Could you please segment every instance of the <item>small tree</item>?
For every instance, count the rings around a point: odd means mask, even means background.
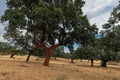
[[[63,56],[64,52],[64,47],[61,46],[53,50],[51,56],[55,58],[56,61],[57,57],[63,57],[64,55]]]
[[[85,54],[83,54],[87,57],[85,58],[91,61],[91,65],[93,68],[94,64],[94,59],[95,61],[98,57],[98,49],[99,48],[95,47],[89,45],[87,46],[86,46],[84,50],[85,50]]]
[[[4,55],[6,54],[10,54],[14,53],[12,50],[16,51],[16,48],[15,48],[9,44],[4,42],[0,42],[0,53]]]
[[[76,50],[74,55],[75,59],[80,59],[82,63],[82,59],[85,59],[84,55],[85,51],[85,48],[82,46],[80,47]]]

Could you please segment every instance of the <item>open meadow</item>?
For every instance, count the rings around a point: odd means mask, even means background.
[[[120,66],[107,65],[109,66],[106,68],[99,67],[99,61],[97,62],[95,62],[95,67],[90,67],[90,63],[86,61],[80,62],[79,60],[75,60],[75,64],[69,63],[71,61],[68,59],[62,59],[58,58],[57,60],[51,59],[50,64],[50,66],[48,67],[43,66],[42,64],[44,60],[43,58],[38,59],[37,57],[31,56],[30,60],[27,64],[25,61],[25,60],[27,56],[15,56],[15,59],[10,59],[9,56],[0,56],[0,80],[120,80]]]

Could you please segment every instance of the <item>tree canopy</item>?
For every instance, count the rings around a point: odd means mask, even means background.
[[[120,49],[120,0],[119,3],[117,7],[113,9],[113,10],[109,19],[107,23],[103,25],[104,30],[101,32],[101,36],[102,35],[100,43],[101,47],[101,57],[103,64],[101,65],[106,67],[106,62],[111,61],[111,60],[114,61],[119,58],[116,56],[119,56],[120,54],[119,55]]]
[[[72,44],[77,43],[83,44],[88,42],[94,37],[97,32],[97,30],[96,26],[93,25],[93,26],[90,25],[86,15],[83,14],[82,9],[82,8],[85,3],[83,0],[7,0],[7,9],[2,17],[2,21],[4,22],[8,22],[8,26],[6,28],[6,33],[4,34],[4,38],[20,46],[29,49],[27,48],[32,48],[35,46],[41,48],[47,49],[55,48],[54,45],[59,45],[68,46]]]

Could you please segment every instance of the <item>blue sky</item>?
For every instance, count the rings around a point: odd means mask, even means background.
[[[5,9],[7,8],[5,4],[5,0],[0,0],[0,18],[4,13]],[[5,41],[2,36],[5,32],[4,29],[5,25],[1,23],[0,24],[0,41],[4,41],[3,42]]]
[[[87,15],[90,22],[92,24],[96,23],[96,24],[100,30],[102,29],[102,25],[107,22],[107,21],[109,17],[111,12],[112,12],[113,8],[117,6],[119,0],[85,0],[86,2],[85,6],[83,8],[84,15],[85,13]],[[7,0],[0,0],[0,18],[2,14],[3,15],[6,8],[6,6],[5,1]],[[0,24],[0,41],[5,41],[2,36],[5,32],[4,29],[5,25],[1,23]]]

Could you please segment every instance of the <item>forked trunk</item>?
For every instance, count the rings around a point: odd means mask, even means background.
[[[43,65],[45,66],[49,66],[49,62],[51,57],[51,51],[57,47],[59,45],[55,45],[55,44],[49,47],[46,47],[45,43],[41,43],[39,44],[38,44],[34,47],[39,48],[41,48],[45,50],[46,57],[44,62]]]

